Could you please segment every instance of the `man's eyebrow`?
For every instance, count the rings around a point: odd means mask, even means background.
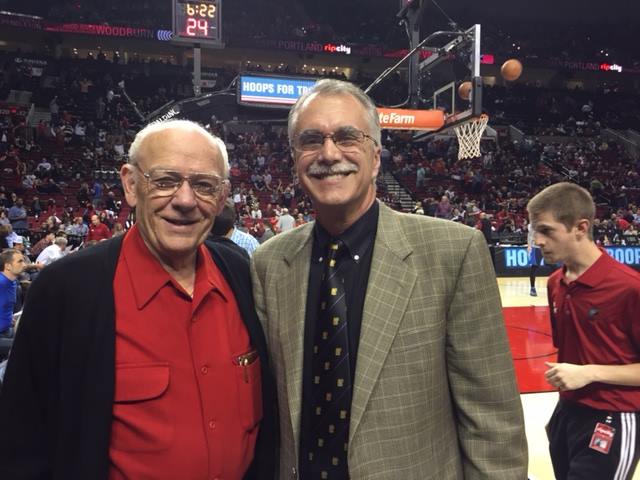
[[[547,230],[553,230],[554,228],[553,226],[546,224],[543,223],[543,224],[534,225],[533,227],[534,231]]]

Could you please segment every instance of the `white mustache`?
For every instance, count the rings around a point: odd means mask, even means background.
[[[308,175],[314,175],[318,176],[327,175],[341,174],[354,172],[358,172],[358,166],[354,164],[346,162],[342,162],[329,165],[317,162],[314,162],[308,167],[307,172]]]

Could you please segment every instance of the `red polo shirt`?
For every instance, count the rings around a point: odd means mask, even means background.
[[[564,276],[565,268],[557,270],[548,278],[548,293],[554,343],[559,350],[558,361],[581,365],[587,364],[622,365],[640,362],[640,274],[613,259],[603,249],[603,253],[593,265],[573,282],[567,283]],[[592,383],[580,389],[560,392],[561,399],[582,404],[596,409],[627,412],[640,411],[640,388],[600,383]]]
[[[193,298],[166,272],[144,243],[138,229],[134,227],[126,234],[118,263],[114,283],[116,314],[116,345],[115,392],[110,450],[110,479],[241,479],[252,460],[259,421],[262,415],[260,363],[251,345],[232,291],[203,245],[199,247]]]

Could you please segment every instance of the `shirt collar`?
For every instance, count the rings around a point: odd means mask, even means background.
[[[178,291],[188,297],[187,293],[183,289],[162,266],[158,259],[152,254],[143,239],[138,228],[135,224],[127,233],[123,242],[122,253],[131,282],[138,309],[142,309],[157,293],[163,287],[169,282]],[[192,300],[192,307],[194,311],[210,291],[215,290],[225,301],[227,300],[223,293],[224,289],[220,288],[222,280],[221,274],[213,262],[209,253],[204,245],[199,245],[196,262],[196,275]]]
[[[1,274],[7,282],[13,283],[17,283],[15,278],[14,280],[13,280],[8,277],[3,273],[5,272],[0,272],[0,276]]]
[[[602,253],[600,256],[590,267],[571,283],[578,283],[592,288],[604,281],[606,274],[610,270],[611,262],[615,262],[614,258],[611,258],[607,251],[600,247],[598,247]],[[562,279],[566,284],[564,273],[566,273],[566,266],[563,266],[563,275]]]
[[[328,244],[332,241],[337,240],[341,240],[345,245],[349,254],[356,263],[363,257],[372,243],[377,228],[379,213],[379,206],[377,201],[374,201],[371,207],[352,225],[344,232],[336,237],[332,237],[316,220],[314,227],[314,259],[321,262],[320,257],[326,252]]]

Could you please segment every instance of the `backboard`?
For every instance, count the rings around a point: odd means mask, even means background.
[[[466,30],[458,32],[449,32],[445,35],[438,35],[434,42],[428,42],[428,48],[423,54],[419,65],[420,79],[420,94],[422,102],[422,107],[443,111],[445,115],[444,129],[449,129],[482,114],[482,79],[480,73],[481,57],[481,26],[477,24]],[[459,86],[465,82],[470,82],[470,92],[467,100],[459,94]]]

